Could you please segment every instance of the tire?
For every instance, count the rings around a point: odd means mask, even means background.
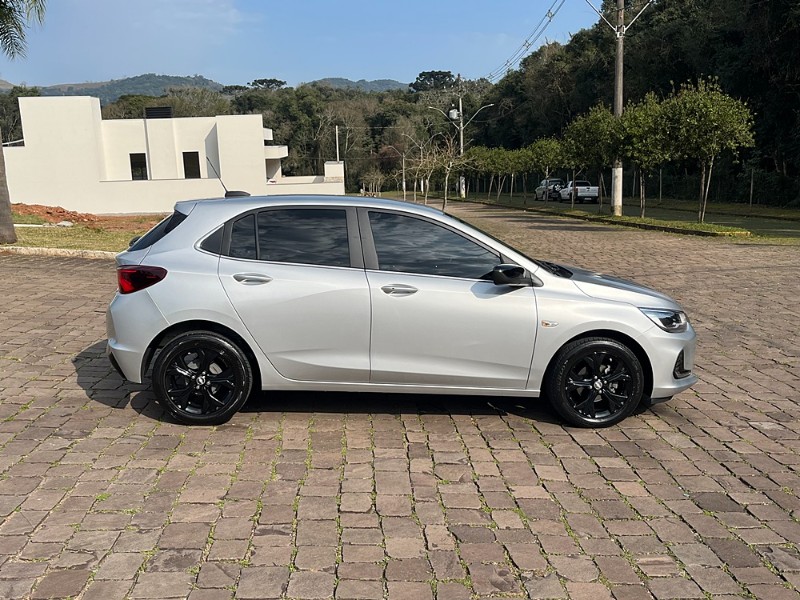
[[[185,424],[214,425],[225,423],[245,404],[253,386],[253,374],[251,365],[246,355],[234,342],[219,334],[206,331],[195,331],[181,334],[168,341],[154,360],[152,380],[154,391],[159,402],[171,415]]]
[[[552,405],[559,415],[571,424],[581,427],[605,427],[618,423],[634,412],[643,397],[644,375],[640,361],[628,347],[613,339],[597,337],[576,340],[564,346],[556,356],[545,385],[545,391]]]

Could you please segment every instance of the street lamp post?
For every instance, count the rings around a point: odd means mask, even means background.
[[[459,132],[459,155],[463,157],[464,151],[464,130],[475,118],[484,109],[495,105],[492,103],[482,106],[464,123],[463,104],[463,96],[459,91],[458,102],[458,110],[454,106],[446,113],[437,107],[429,106],[427,108],[435,110],[441,113]],[[466,194],[465,187],[465,178],[463,174],[459,176],[459,198],[464,199]]]

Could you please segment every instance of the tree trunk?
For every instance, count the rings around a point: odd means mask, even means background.
[[[499,197],[502,191],[505,181],[505,176],[501,176],[503,177],[498,177],[499,181],[498,182],[497,191],[496,202],[500,203],[499,202]]]
[[[510,194],[510,198],[509,203],[513,203],[514,183],[515,179],[515,175],[513,172],[511,175]]]
[[[522,179],[523,183],[523,206],[527,206],[527,174],[524,174]]]
[[[640,167],[639,172],[640,201],[640,217],[643,218],[645,217],[645,212],[646,198],[645,200],[646,188],[645,174]]]
[[[704,222],[706,211],[707,205],[707,201],[710,188],[711,178],[714,162],[714,158],[712,157],[709,164],[707,173],[705,176],[705,188],[703,192],[703,196],[701,210],[701,216],[700,223]]]
[[[0,244],[12,244],[16,242],[17,238],[14,227],[7,179],[4,155],[2,145],[0,145]],[[0,134],[0,141],[2,136]]]
[[[576,194],[575,173],[575,169],[573,167],[572,172],[572,186],[570,191],[571,203],[571,208],[574,210]]]
[[[599,187],[598,192],[599,196],[598,205],[598,214],[602,214],[603,203],[605,187],[604,186],[604,180],[602,168],[599,173]]]
[[[706,163],[702,161],[701,166],[700,189],[699,205],[698,216],[698,222],[703,224],[704,220],[704,194],[705,190],[706,168]]]
[[[494,182],[494,174],[492,174],[490,178],[489,183],[487,194],[487,200],[489,200],[491,196],[492,187]]]
[[[444,186],[444,195],[443,199],[442,212],[445,212],[446,210],[448,198],[448,194],[449,174],[450,172],[448,168],[445,173]]]

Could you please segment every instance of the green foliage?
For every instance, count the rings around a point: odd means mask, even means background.
[[[630,103],[623,114],[621,122],[622,130],[621,151],[623,156],[635,164],[640,170],[648,172],[677,157],[676,153],[678,149],[669,133],[664,111],[664,106],[653,93],[646,95],[642,101],[635,103]]]
[[[667,123],[666,138],[673,140],[673,150],[677,158],[695,159],[707,164],[726,150],[736,153],[743,147],[753,146],[753,116],[745,103],[724,93],[717,81],[700,79],[696,84],[690,82],[682,84],[677,92],[671,95],[663,105],[664,117]]]
[[[451,71],[441,71],[433,70],[420,72],[415,81],[409,84],[409,89],[413,92],[421,92],[433,90],[437,90],[453,87],[456,81]]]
[[[46,0],[1,0],[0,5],[0,49],[2,53],[11,58],[24,57],[26,52],[26,32],[30,25],[43,23],[46,4]]]
[[[40,91],[37,87],[15,86],[6,93],[0,94],[0,129],[2,132],[2,140],[4,143],[21,139],[23,135],[21,124],[18,99],[21,97],[40,96]]]
[[[545,176],[549,176],[552,170],[564,162],[563,156],[564,150],[562,143],[557,138],[542,138],[537,140],[527,148],[530,162],[536,170],[545,173]]]
[[[262,78],[251,81],[248,85],[253,88],[260,89],[276,90],[281,88],[286,85],[286,81],[273,78]]]
[[[694,84],[690,82],[684,84],[664,102],[662,110],[666,126],[665,139],[671,140],[674,158],[693,159],[699,163],[701,173],[698,221],[704,220],[714,160],[726,150],[736,155],[742,147],[752,146],[754,142],[752,114],[745,103],[724,93],[716,79],[701,80]]]

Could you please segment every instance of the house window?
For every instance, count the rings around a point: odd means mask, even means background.
[[[201,178],[199,152],[183,152],[184,175],[186,179],[197,179]]]
[[[148,178],[146,153],[131,153],[130,157],[131,175],[133,180],[147,180]]]

